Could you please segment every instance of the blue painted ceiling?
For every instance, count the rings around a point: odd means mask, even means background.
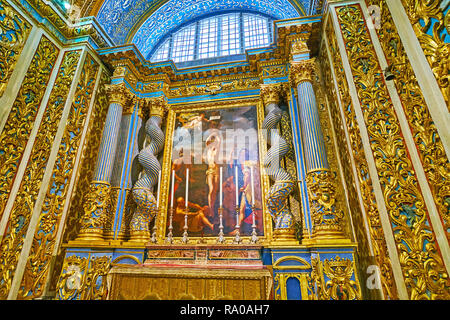
[[[272,17],[277,20],[286,19],[315,14],[315,3],[320,0],[105,0],[97,15],[97,20],[116,45],[134,43],[144,56],[147,56],[154,46],[166,35],[170,33],[178,26],[192,20],[197,19],[205,15],[233,11],[243,11],[258,12]]]

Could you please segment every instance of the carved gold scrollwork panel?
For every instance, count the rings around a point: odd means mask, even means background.
[[[66,100],[76,71],[81,52],[81,50],[66,52],[59,70],[58,75],[44,113],[42,121],[32,149],[28,163],[9,218],[11,225],[22,224],[21,231],[12,232],[4,243],[4,250],[7,250],[11,256],[8,263],[16,264],[21,251],[12,250],[21,247],[30,222],[32,212],[41,187],[44,174],[47,167],[52,145],[58,129],[65,105]],[[53,221],[47,221],[46,229],[51,229]]]
[[[19,58],[20,55],[31,31],[31,25],[10,5],[6,1],[2,0],[0,2],[0,97],[2,97]]]
[[[74,255],[65,258],[61,274],[56,289],[56,300],[105,300],[108,294],[106,277],[111,267],[111,258],[108,256],[96,256],[82,257]]]
[[[409,155],[389,93],[382,77],[382,73],[361,9],[360,5],[350,5],[335,8],[340,23],[346,51],[348,56],[370,143],[378,173],[379,179],[393,232],[407,289],[411,299],[445,299],[450,297],[449,287],[449,280],[433,230],[428,221],[428,214]]]
[[[355,272],[355,264],[351,259],[342,258],[338,255],[335,257],[322,261],[316,256],[311,259],[312,270],[308,278],[308,291],[311,292],[309,299],[312,300],[361,300],[361,292],[360,285]]]
[[[4,128],[0,135],[0,176],[2,177],[0,181],[0,219],[3,213],[13,182],[31,131],[34,125],[35,118],[56,60],[58,56],[59,51],[53,43],[45,37],[43,37],[36,51],[18,94],[16,99],[9,114]]]
[[[450,11],[448,2],[444,9],[445,1],[437,0],[401,0],[415,32],[417,37],[439,86],[449,109],[450,107],[450,44],[448,41],[450,34]]]
[[[348,144],[345,132],[344,124],[337,106],[337,98],[332,76],[330,62],[328,58],[327,48],[324,42],[320,50],[319,57],[322,73],[322,82],[323,88],[326,93],[332,126],[336,138],[337,148],[337,154],[340,160],[347,192],[348,201],[350,208],[350,214],[352,219],[355,236],[358,242],[358,270],[360,275],[365,274],[368,267],[376,263],[371,255],[370,244],[370,236],[366,231],[364,218],[358,197],[357,186],[353,175],[349,150],[347,146]],[[364,290],[363,294],[365,298],[372,298],[372,294],[377,293],[365,289],[364,285],[361,290]],[[324,32],[334,32],[329,24]],[[374,296],[373,298],[378,298],[378,296]]]
[[[66,225],[67,226],[62,241],[67,242],[71,240],[75,240],[81,227],[81,217],[84,211],[83,210],[85,195],[88,191],[92,181],[96,163],[104,125],[108,108],[108,97],[106,91],[106,85],[110,80],[109,76],[106,71],[103,71],[98,88],[93,113],[89,126],[89,130],[83,148],[83,153],[80,174],[68,214]]]
[[[409,60],[387,6],[385,0],[366,0],[369,4],[379,6],[382,28],[376,29],[379,39],[388,63],[393,65],[392,71],[395,75],[394,82],[409,124],[423,167],[446,233],[447,239],[450,241],[450,164],[441,139],[433,120],[429,111],[429,107],[426,103],[416,77]]]
[[[44,36],[37,49],[9,115],[3,131],[0,136],[0,173],[1,177],[0,184],[0,217],[4,209],[20,162],[31,131],[34,125],[35,118],[56,60],[58,56],[59,51],[53,43]],[[21,251],[31,212],[34,205],[29,195],[23,199],[28,207],[10,218],[0,247],[0,299],[6,299],[10,290],[12,279],[14,275],[18,257]]]
[[[108,99],[105,86],[110,80],[108,73],[103,71],[96,95],[96,101],[94,105],[93,116],[89,125],[89,130],[83,148],[83,154],[80,168],[78,181],[76,185],[67,217],[65,231],[63,235],[63,242],[65,243],[71,240],[75,240],[81,227],[81,217],[83,213],[83,203],[86,192],[88,192],[90,184],[92,180],[96,162],[108,106]],[[64,257],[64,251],[58,253],[51,277],[50,290],[56,289],[56,283],[60,274]]]
[[[66,125],[56,159],[56,161],[43,204],[28,259],[18,298],[21,299],[30,299],[39,296],[42,292],[33,292],[38,288],[43,288],[47,279],[53,250],[56,244],[56,237],[61,218],[68,189],[80,144],[82,134],[93,94],[99,67],[98,63],[88,54],[85,60],[70,109]]]
[[[369,174],[367,159],[366,159],[362,142],[360,130],[356,118],[355,110],[351,98],[348,85],[346,80],[343,66],[331,20],[329,18],[326,28],[327,41],[332,61],[335,78],[338,88],[338,93],[333,88],[326,91],[329,93],[334,92],[339,98],[342,104],[344,119],[343,117],[340,125],[341,113],[336,104],[330,103],[330,109],[334,123],[335,121],[335,128],[342,128],[342,130],[346,130],[348,134],[351,153],[355,164],[359,188],[363,201],[364,209],[366,213],[373,248],[376,261],[382,271],[381,276],[382,288],[386,298],[394,299],[398,299],[398,295],[391,264],[378,209],[375,197],[371,178]],[[343,168],[349,168],[350,161],[345,161],[349,164]],[[325,77],[325,83],[332,83],[327,81],[328,77]],[[341,136],[337,132],[337,137]],[[357,241],[362,241],[359,237]],[[346,176],[350,175],[347,171]],[[341,156],[345,153],[341,152]]]

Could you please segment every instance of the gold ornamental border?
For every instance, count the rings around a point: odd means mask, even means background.
[[[264,236],[259,237],[259,244],[269,244],[272,237],[272,220],[264,200],[269,190],[270,184],[268,176],[264,173],[264,169],[261,161],[267,149],[262,132],[262,125],[264,118],[264,107],[259,97],[252,96],[243,98],[213,102],[209,101],[204,103],[198,103],[200,102],[169,105],[166,127],[166,135],[164,151],[162,162],[161,186],[160,195],[159,212],[156,217],[157,243],[165,243],[167,223],[168,223],[169,197],[170,175],[172,155],[174,130],[177,114],[183,112],[203,111],[246,107],[255,106],[257,113],[257,123],[259,156],[259,164],[261,175],[262,201]],[[202,238],[200,237],[190,237],[190,244],[198,243],[201,238],[208,244],[216,243],[217,237],[211,236]],[[251,236],[242,236],[243,243],[250,243]],[[225,245],[232,244],[233,236],[227,236]],[[174,244],[181,244],[181,237],[174,237]]]

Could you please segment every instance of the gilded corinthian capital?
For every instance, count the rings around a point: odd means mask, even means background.
[[[289,74],[290,81],[292,86],[296,87],[302,82],[307,81],[312,82],[313,77],[315,73],[315,58],[307,60],[297,61],[291,62]]]
[[[124,83],[118,83],[120,84],[116,84],[108,85],[106,86],[108,97],[109,95],[109,102],[112,103],[116,103],[120,104],[124,108],[126,108],[133,104],[134,96],[130,91],[126,88]]]
[[[260,90],[260,94],[265,106],[271,103],[279,104],[278,103],[280,102],[283,90],[283,88],[282,84],[278,83],[275,83],[271,84],[265,84],[261,85]]]
[[[144,99],[144,102],[142,110],[143,110],[143,115],[148,114],[149,117],[157,116],[161,118],[163,118],[164,115],[168,109],[168,103],[165,97],[163,96],[159,96],[161,97],[149,98]]]

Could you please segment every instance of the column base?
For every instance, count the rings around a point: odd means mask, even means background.
[[[105,240],[111,241],[114,240],[114,233],[111,231],[109,230],[104,232],[104,236],[103,236]]]
[[[318,231],[314,231],[312,235],[312,239],[314,243],[319,244],[347,244],[351,243],[351,240],[346,237],[341,231],[325,230],[322,230]]]
[[[134,242],[143,242],[147,243],[150,239],[151,235],[149,231],[131,231],[130,233],[130,237],[129,241]]]
[[[295,230],[293,229],[275,229],[272,236],[273,242],[277,244],[294,245],[299,245],[299,242],[295,235]]]
[[[86,229],[81,231],[76,239],[76,240],[85,241],[104,241],[105,239],[103,235],[103,230],[99,229]]]

